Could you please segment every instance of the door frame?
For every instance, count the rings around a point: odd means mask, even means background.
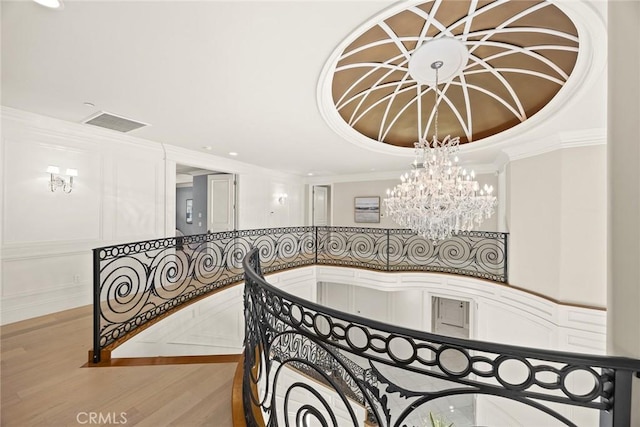
[[[307,188],[308,210],[308,215],[307,220],[309,225],[315,226],[314,221],[314,187],[319,186],[324,187],[328,187],[328,205],[329,207],[327,215],[328,215],[328,225],[333,225],[333,195],[334,189],[332,183],[315,183],[311,184],[308,184]]]
[[[211,205],[209,199],[211,192],[211,186],[212,176],[219,175],[223,175],[228,176],[231,184],[230,197],[229,203],[231,212],[230,215],[232,223],[231,226],[231,230],[224,230],[227,231],[237,231],[237,195],[238,179],[237,174],[211,171],[215,173],[207,175],[207,215],[206,222],[207,226],[206,228],[208,233],[209,230],[211,211]]]
[[[164,226],[164,237],[175,237],[176,223],[175,219],[176,215],[176,181],[177,165],[187,166],[206,170],[212,173],[229,174],[234,176],[233,199],[234,210],[233,211],[234,230],[237,230],[239,217],[238,212],[239,208],[238,201],[238,196],[239,176],[236,172],[225,171],[221,169],[213,170],[208,166],[187,160],[178,160],[165,158],[164,165],[164,182],[162,188],[159,186],[158,190],[162,192],[164,201],[164,221],[158,225]]]
[[[425,310],[424,323],[425,331],[429,331],[434,333],[435,323],[435,315],[433,305],[436,298],[443,298],[468,303],[469,311],[468,315],[469,331],[469,339],[477,339],[477,312],[478,306],[477,302],[473,297],[469,297],[446,293],[447,292],[424,292],[423,306]]]

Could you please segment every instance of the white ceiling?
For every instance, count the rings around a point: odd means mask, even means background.
[[[327,175],[405,170],[411,162],[411,150],[390,152],[374,151],[338,135],[324,120],[318,106],[317,92],[323,66],[343,40],[379,12],[398,2],[389,1],[301,0],[275,1],[66,1],[64,10],[49,10],[30,1],[2,1],[2,105],[78,123],[101,109],[152,125],[129,133],[128,135],[227,157],[231,150],[239,153],[236,160],[298,174]],[[495,162],[504,148],[537,141],[557,140],[559,133],[570,136],[605,128],[606,72],[605,62],[606,34],[601,11],[606,9],[606,2],[566,1],[557,4],[586,21],[577,23],[582,51],[573,74],[558,96],[534,118],[489,141],[483,140],[463,149],[461,156],[467,163],[486,164]],[[96,107],[86,107],[83,102],[92,102]],[[202,150],[203,145],[213,147],[211,151]]]

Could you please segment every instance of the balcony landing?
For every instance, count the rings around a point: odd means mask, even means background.
[[[2,371],[1,385],[2,389],[1,408],[2,426],[53,425],[57,426],[87,424],[90,417],[102,417],[102,424],[124,424],[141,426],[176,425],[213,425],[221,427],[231,427],[231,392],[236,363],[230,363],[94,368],[85,368],[87,343],[91,342],[92,306],[86,306],[6,325],[0,328]]]

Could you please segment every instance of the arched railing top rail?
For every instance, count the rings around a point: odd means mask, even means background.
[[[424,421],[437,410],[436,400],[454,396],[475,395],[518,402],[547,418],[547,423],[531,425],[579,425],[567,415],[566,407],[590,407],[596,422],[601,414],[607,426],[628,427],[630,422],[632,374],[640,371],[640,361],[633,359],[583,355],[451,338],[403,328],[348,314],[291,295],[268,284],[261,273],[259,250],[254,248],[245,259],[245,339],[243,395],[247,426],[307,425],[308,418],[317,419],[317,425],[333,426],[362,425],[364,420],[356,418],[352,400],[365,407],[369,425],[390,426],[425,426]],[[333,392],[330,399],[304,381],[288,382],[284,380],[287,366],[323,383]],[[256,418],[252,406],[262,410],[267,418],[262,425]],[[477,425],[474,420],[464,425]],[[524,419],[532,420],[530,412]]]
[[[507,234],[494,232],[465,232],[435,245],[408,230],[394,229],[340,227],[311,227],[307,226],[222,232],[128,243],[93,249],[94,275],[94,340],[91,362],[99,363],[103,351],[151,320],[212,291],[243,280],[242,260],[252,248],[259,248],[264,272],[271,272],[313,264],[364,268],[390,272],[407,271],[419,271],[461,274],[499,282],[507,282]]]

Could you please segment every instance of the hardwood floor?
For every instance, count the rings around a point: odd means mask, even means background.
[[[7,325],[0,328],[1,390],[1,425],[26,427],[35,426],[124,425],[149,426],[200,426],[229,427],[233,426],[231,404],[232,384],[236,363],[222,363],[86,368],[87,352],[91,345],[91,307],[87,306]]]

